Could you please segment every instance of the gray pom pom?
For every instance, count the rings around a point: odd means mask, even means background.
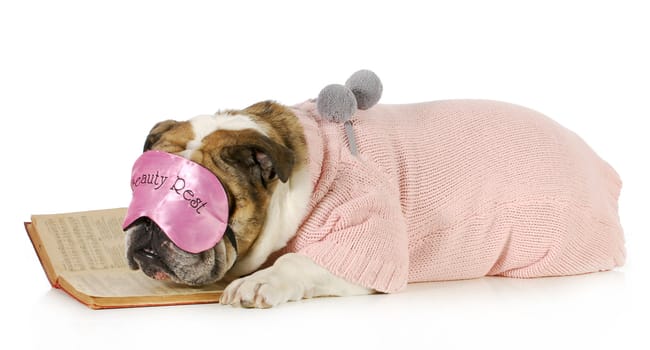
[[[335,122],[343,122],[348,121],[357,109],[357,101],[352,91],[348,88],[342,85],[336,84],[331,84],[322,89],[318,96],[317,103],[317,109],[322,117]]]
[[[368,109],[377,103],[381,96],[383,89],[382,83],[377,75],[373,72],[369,70],[361,70],[356,72],[347,80],[345,85],[351,90],[356,98],[358,107],[359,109],[364,110]]]

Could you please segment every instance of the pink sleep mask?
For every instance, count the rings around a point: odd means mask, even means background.
[[[157,151],[147,151],[137,159],[132,169],[131,186],[133,194],[122,228],[126,229],[140,217],[147,217],[156,223],[175,245],[183,250],[192,253],[198,253],[213,248],[222,238],[228,227],[229,206],[225,189],[217,177],[211,172],[199,164],[173,154]]]

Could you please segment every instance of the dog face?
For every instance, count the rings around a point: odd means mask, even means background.
[[[228,111],[211,115],[198,116],[190,120],[181,122],[169,120],[158,123],[151,130],[145,141],[144,151],[155,150],[176,154],[200,164],[219,178],[227,193],[230,213],[229,225],[234,233],[236,245],[225,237],[213,248],[197,254],[186,252],[177,247],[154,222],[146,218],[141,218],[128,228],[126,234],[127,260],[132,269],[141,269],[148,277],[196,286],[205,285],[222,279],[240,257],[245,256],[262,231],[266,218],[271,197],[280,182],[288,182],[296,163],[295,144],[297,120],[287,108],[272,102],[262,102],[241,111]]]

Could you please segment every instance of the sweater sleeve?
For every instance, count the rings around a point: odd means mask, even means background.
[[[408,236],[397,197],[387,194],[385,188],[374,188],[374,191],[359,196],[355,196],[334,208],[321,228],[327,231],[319,240],[315,240],[296,251],[309,257],[328,270],[333,274],[353,283],[382,292],[395,292],[405,288],[408,277]]]

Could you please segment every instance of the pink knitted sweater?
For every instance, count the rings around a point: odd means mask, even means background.
[[[466,279],[489,275],[520,277],[571,275],[610,269],[623,264],[625,256],[623,235],[617,212],[617,201],[621,185],[618,174],[574,133],[535,111],[511,104],[478,100],[453,100],[407,105],[377,105],[366,111],[360,111],[352,118],[360,156],[351,156],[343,126],[321,119],[312,100],[296,106],[294,111],[304,125],[310,156],[310,168],[314,188],[307,214],[296,235],[280,253],[293,252],[306,255],[334,274],[354,283],[383,292],[399,291],[409,282]]]

